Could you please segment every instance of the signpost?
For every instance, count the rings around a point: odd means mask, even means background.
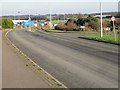
[[[115,22],[114,24],[115,20],[115,17],[113,16],[112,15],[111,20],[113,23],[113,28],[115,41],[116,41],[116,35],[115,26]]]

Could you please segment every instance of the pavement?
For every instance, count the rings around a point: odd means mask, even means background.
[[[9,47],[8,45],[9,43],[4,39],[3,38],[2,45],[2,88],[50,88],[50,86],[39,76],[33,71],[28,67],[27,67],[25,62],[23,61],[21,57],[17,55],[14,49]]]
[[[62,83],[68,87],[71,88],[118,88],[118,46],[116,45],[111,44],[107,44],[100,42],[86,40],[80,39],[78,34],[68,33],[50,33],[42,31],[31,32],[15,30],[10,32],[8,36],[9,38],[13,43],[36,63],[43,68],[49,73]]]
[[[0,90],[2,87],[2,30],[0,30]]]

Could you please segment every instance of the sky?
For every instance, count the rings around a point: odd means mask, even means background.
[[[7,15],[23,15],[28,14],[26,15],[30,14],[35,15],[40,15],[38,14],[42,15],[51,13],[54,14],[77,14],[81,13],[84,14],[95,13],[99,13],[100,11],[100,0],[28,0],[30,1],[26,0],[2,0],[4,1],[0,1],[0,7],[2,10],[1,16],[2,14],[2,16]],[[118,4],[119,0],[101,0],[102,2],[103,12],[117,12],[118,10]],[[19,12],[21,13],[18,13]]]
[[[120,0],[1,0],[0,2],[69,2],[67,1],[72,2],[101,2],[99,1],[106,2],[116,2],[120,1]]]

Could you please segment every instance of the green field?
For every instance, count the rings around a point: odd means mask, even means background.
[[[67,20],[63,21],[65,20],[52,20],[52,22],[51,20],[52,24],[56,24],[63,23],[65,22],[66,24]]]

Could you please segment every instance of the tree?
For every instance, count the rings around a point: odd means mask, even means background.
[[[2,21],[2,28],[13,28],[14,25],[11,18],[3,18]]]
[[[66,24],[67,26],[69,22],[70,23],[76,24],[76,21],[73,19],[68,19],[68,22],[67,20]]]
[[[98,22],[98,19],[94,17],[90,16],[86,17],[88,18],[78,18],[77,22],[75,23],[79,26],[82,26],[86,24],[84,23],[94,22],[92,21]]]
[[[98,19],[97,18],[92,16],[88,16],[86,19],[86,22],[92,22],[93,21],[98,22]]]
[[[83,26],[85,23],[85,18],[79,18],[76,23],[78,26]]]

